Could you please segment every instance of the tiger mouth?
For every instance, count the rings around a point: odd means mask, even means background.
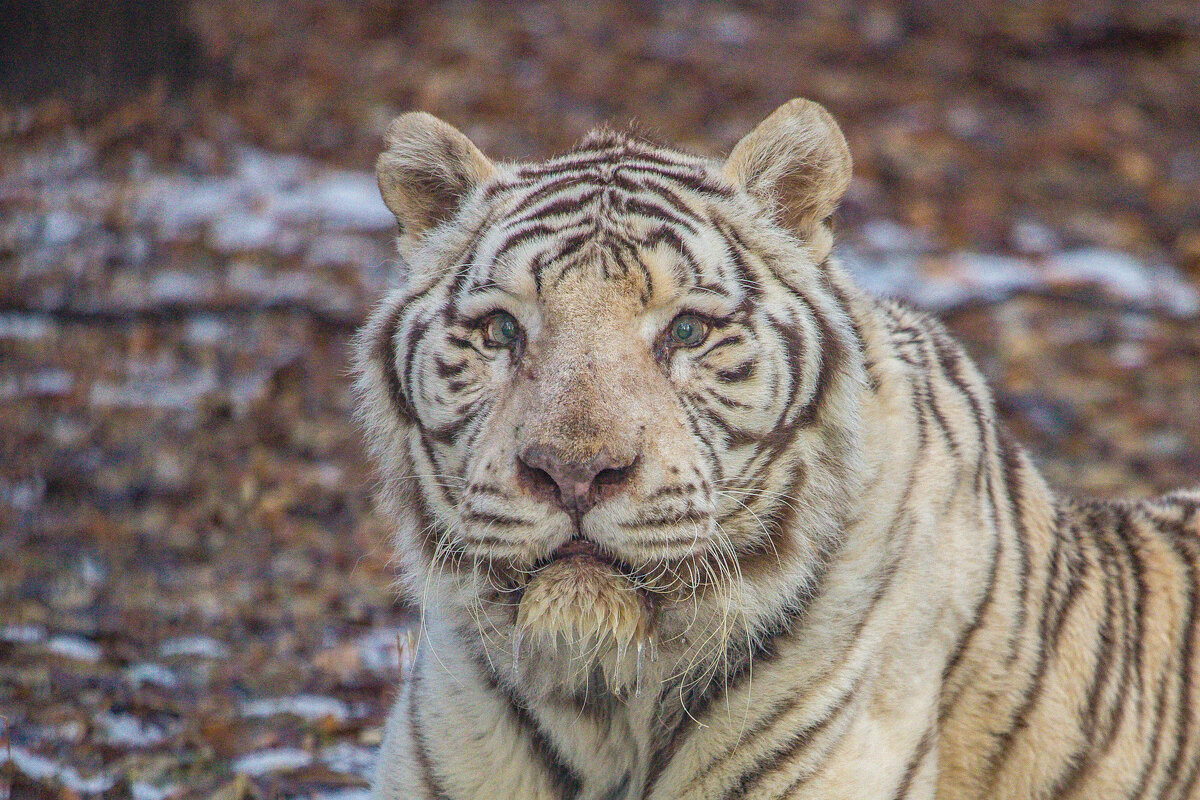
[[[597,561],[613,566],[619,566],[617,560],[607,554],[596,544],[588,540],[576,537],[563,544],[548,556],[547,563],[560,560],[578,557],[591,558]]]
[[[557,548],[537,564],[520,590],[519,599],[514,607],[514,621],[520,637],[528,635],[557,644],[568,642],[589,652],[607,642],[617,647],[618,652],[629,652],[630,644],[648,641],[654,626],[656,603],[641,581],[618,559],[608,554],[599,545],[580,538],[575,538]]]
[[[552,564],[574,560],[589,562],[607,567],[620,576],[631,580],[637,576],[637,572],[632,566],[621,559],[609,553],[592,541],[576,536],[557,548],[548,555],[538,560],[531,569],[534,574]]]

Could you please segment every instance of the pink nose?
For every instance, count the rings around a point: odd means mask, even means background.
[[[585,461],[576,461],[563,458],[555,448],[542,445],[529,445],[518,455],[518,470],[527,486],[537,493],[557,503],[576,518],[585,513],[604,497],[619,491],[629,480],[636,456],[618,457],[605,450]]]

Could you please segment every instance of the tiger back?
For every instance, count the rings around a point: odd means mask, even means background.
[[[850,152],[832,117],[815,103],[797,99],[777,110],[718,163],[627,134],[601,130],[567,154],[538,163],[493,163],[457,130],[423,113],[395,120],[378,164],[381,192],[398,221],[405,279],[377,308],[357,340],[358,408],[381,479],[381,504],[393,521],[404,591],[421,610],[421,645],[388,722],[374,789],[378,798],[531,798],[597,800],[688,798],[1191,798],[1200,768],[1196,651],[1200,492],[1135,503],[1082,503],[1055,495],[998,421],[982,376],[937,321],[859,290],[832,257],[831,216],[850,179]]]

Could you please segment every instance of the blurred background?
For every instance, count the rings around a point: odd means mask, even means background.
[[[386,707],[401,679],[412,612],[395,602],[384,521],[372,512],[370,475],[351,416],[347,354],[351,333],[393,279],[392,220],[378,199],[371,170],[385,123],[402,110],[425,109],[460,127],[494,158],[536,158],[563,149],[594,125],[630,123],[701,153],[719,155],[779,104],[801,94],[826,104],[845,128],[856,160],[855,179],[837,221],[843,259],[867,286],[935,312],[962,338],[996,386],[1001,413],[1065,492],[1144,495],[1200,479],[1200,8],[1194,2],[988,2],[565,3],[165,0],[0,0],[0,797],[363,798]]]

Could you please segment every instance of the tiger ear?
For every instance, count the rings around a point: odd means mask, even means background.
[[[396,218],[405,237],[420,238],[427,230],[452,217],[472,190],[495,172],[495,167],[465,135],[450,125],[425,112],[412,112],[393,119],[384,136],[385,149],[377,159],[376,168],[378,182],[384,202]]]
[[[832,213],[849,185],[852,163],[847,141],[827,109],[812,101],[797,97],[780,107],[737,143],[723,166],[723,176],[774,210],[780,224],[808,239]]]

